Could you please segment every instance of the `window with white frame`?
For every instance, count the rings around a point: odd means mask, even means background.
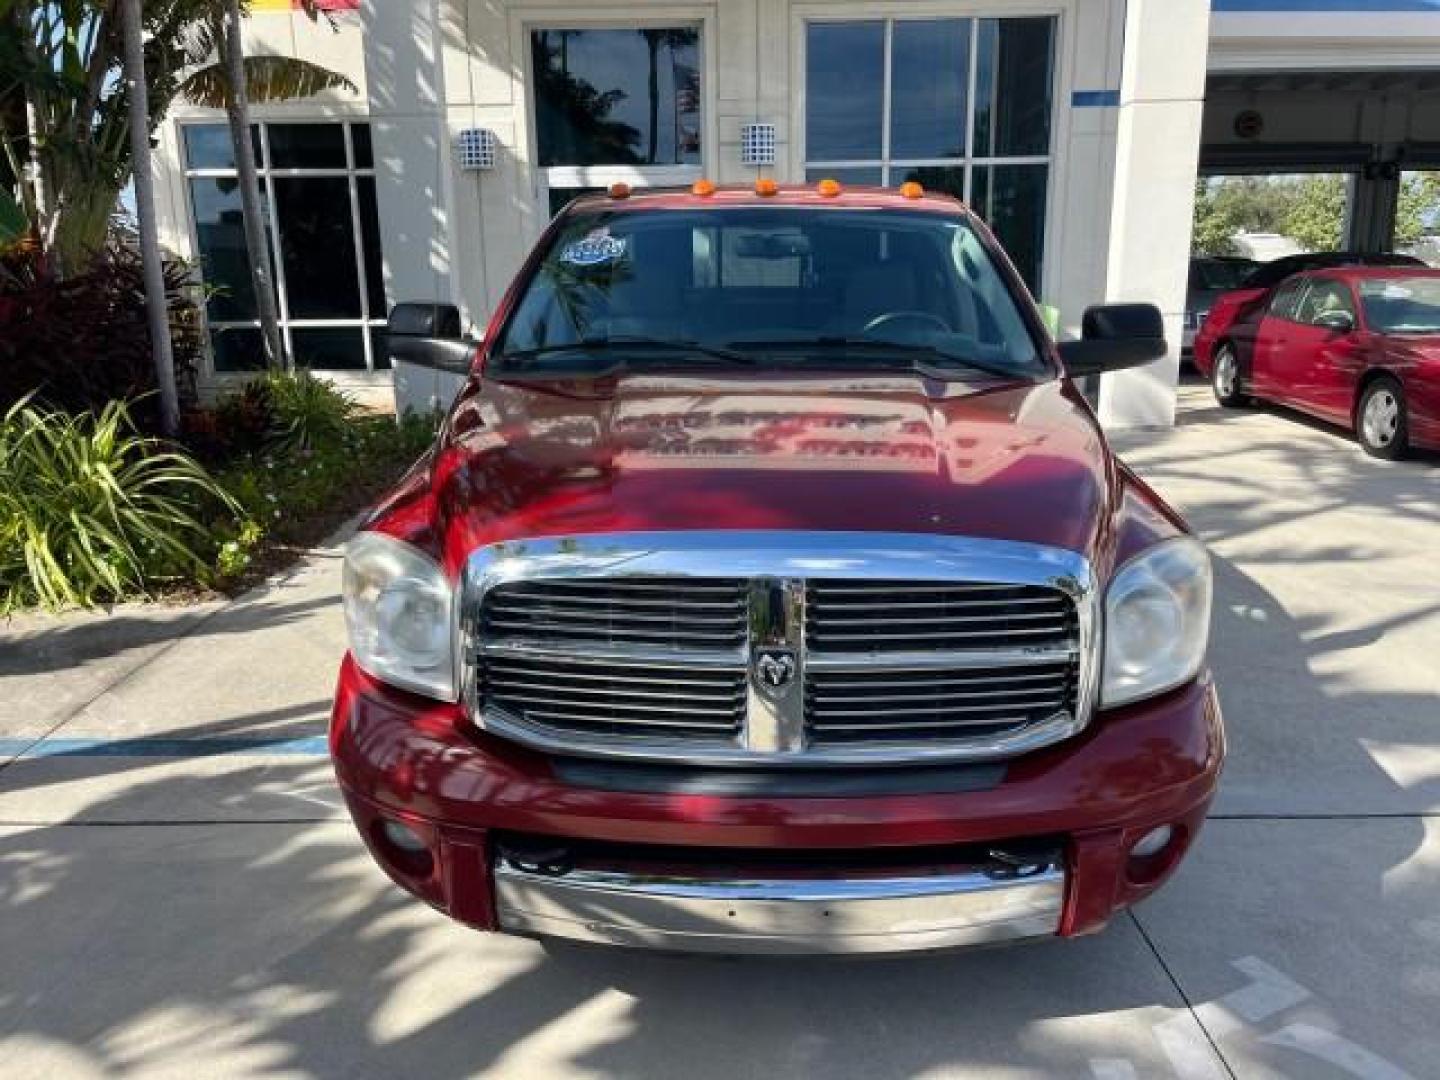
[[[1055,21],[1052,17],[1009,18],[912,18],[811,22],[806,25],[805,164],[807,179],[832,177],[843,182],[895,186],[910,179],[965,200],[992,226],[1033,291],[1040,281],[1051,141]]]
[[[530,32],[532,96],[537,156],[547,191],[547,206],[552,215],[574,196],[622,182],[634,186],[687,184],[700,177],[704,112],[700,26],[646,24],[631,27],[537,28]]]
[[[287,349],[297,365],[317,370],[364,372],[390,367],[381,338],[386,312],[370,125],[362,122],[301,122],[265,122],[252,127],[281,325]],[[196,252],[206,290],[206,313],[216,374],[253,371],[263,366],[263,352],[245,237],[240,195],[229,127],[209,123],[183,125],[182,132]]]

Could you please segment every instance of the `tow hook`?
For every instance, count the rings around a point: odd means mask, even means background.
[[[1045,872],[1054,864],[1055,859],[1052,853],[1019,853],[1009,852],[1002,849],[990,849],[987,854],[993,863],[985,868],[985,874],[995,880],[1017,880],[1036,876]]]
[[[567,874],[574,868],[573,855],[568,846],[561,844],[552,845],[532,844],[519,845],[503,844],[498,849],[499,857],[521,871],[539,875],[557,877]]]

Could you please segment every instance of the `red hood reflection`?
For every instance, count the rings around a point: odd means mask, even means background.
[[[382,511],[394,531],[423,530],[453,569],[477,546],[519,537],[677,529],[799,529],[946,533],[1050,544],[1091,554],[1114,504],[1116,484],[1096,423],[1073,390],[1056,381],[1034,385],[941,383],[907,375],[725,376],[630,375],[599,380],[472,383],[452,413],[449,436],[436,457],[428,490],[402,489]]]

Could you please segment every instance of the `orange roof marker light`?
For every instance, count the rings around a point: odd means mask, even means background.
[[[622,182],[617,182],[610,185],[608,192],[610,198],[615,199],[625,199],[631,196],[631,186]]]
[[[842,187],[838,181],[832,178],[826,178],[819,181],[816,186],[817,193],[823,197],[836,197],[841,193]]]
[[[702,178],[694,182],[691,187],[691,193],[696,196],[707,197],[713,195],[716,191],[716,187],[715,183],[707,179]]]
[[[899,188],[900,194],[907,199],[920,199],[924,194],[924,188],[919,182],[913,181],[905,181]]]
[[[763,177],[756,180],[754,187],[755,193],[760,196],[767,197],[773,196],[777,194],[779,190],[778,183],[773,179]]]

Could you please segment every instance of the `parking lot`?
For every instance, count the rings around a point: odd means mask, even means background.
[[[1436,460],[1378,463],[1336,433],[1276,411],[1220,411],[1202,386],[1182,386],[1180,426],[1116,440],[1134,468],[1185,513],[1212,548],[1218,580],[1212,650],[1232,745],[1221,796],[1197,849],[1169,888],[1097,937],[928,958],[866,961],[688,959],[557,948],[465,931],[399,892],[371,862],[338,806],[324,747],[324,717],[343,638],[336,552],[318,552],[283,583],[225,606],[122,609],[111,615],[19,620],[0,631],[0,1070],[14,1077],[187,1076],[809,1076],[1346,1077],[1440,1077],[1440,471]]]

